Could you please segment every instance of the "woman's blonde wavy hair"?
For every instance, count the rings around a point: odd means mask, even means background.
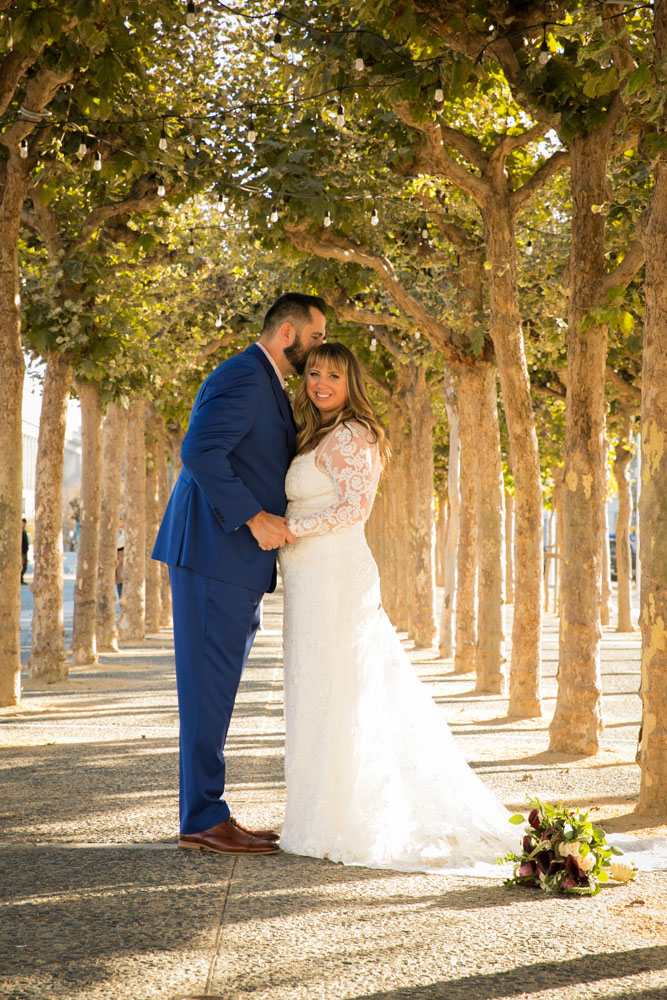
[[[378,442],[383,468],[389,458],[390,448],[382,427],[378,421],[366,391],[361,366],[352,352],[341,342],[326,342],[312,350],[308,356],[303,375],[296,392],[294,406],[295,421],[298,429],[296,442],[297,452],[311,451],[321,440],[341,423],[355,421],[367,428],[373,441]],[[346,400],[343,409],[332,419],[323,423],[320,412],[308,397],[306,389],[308,372],[314,367],[322,366],[335,369],[343,374],[346,380]]]

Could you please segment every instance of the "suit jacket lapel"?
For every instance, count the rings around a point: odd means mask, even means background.
[[[262,350],[257,345],[253,344],[247,350],[257,357],[269,376],[272,389],[281,415],[285,423],[290,449],[294,448],[296,433],[296,429],[291,406],[274,370],[270,362]]]

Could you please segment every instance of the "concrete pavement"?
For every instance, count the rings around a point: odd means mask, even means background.
[[[171,636],[166,632],[101,658],[99,666],[72,668],[69,682],[49,686],[27,681],[22,708],[0,711],[0,891],[0,996],[12,1000],[148,1000],[167,998],[398,1000],[529,998],[533,1000],[584,1000],[588,997],[657,999],[667,996],[667,874],[642,872],[635,883],[607,888],[593,899],[550,898],[536,890],[507,888],[497,879],[371,871],[286,855],[237,859],[177,850],[175,846],[177,807],[177,717]],[[606,828],[647,833],[632,812],[640,775],[634,760],[640,708],[638,696],[639,638],[605,630],[603,659],[606,729],[602,749],[595,759],[547,753],[547,727],[554,705],[558,623],[548,615],[543,635],[545,718],[518,722],[506,719],[504,698],[474,695],[472,678],[453,676],[450,665],[423,651],[410,654],[473,766],[511,809],[524,810],[531,795],[589,807],[596,822]],[[284,803],[280,594],[266,599],[264,623],[243,681],[228,742],[231,803],[241,822],[279,827]]]

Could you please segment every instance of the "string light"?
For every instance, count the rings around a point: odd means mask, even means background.
[[[186,21],[186,25],[191,28],[195,26],[196,20],[196,10],[194,0],[188,0],[187,6]]]
[[[377,348],[377,341],[375,337],[373,337],[370,342],[370,351],[375,352]]]
[[[28,142],[26,138],[23,138],[20,143],[20,151],[19,149],[20,158],[25,159],[28,157],[28,153],[29,149],[28,146]]]
[[[254,126],[254,121],[251,115],[248,127],[247,135],[247,139],[249,143],[254,144],[257,138],[257,133]]]
[[[324,215],[323,224],[325,228],[329,228],[332,223],[331,215],[329,209],[327,209]]]
[[[344,106],[340,102],[337,108],[336,123],[336,127],[342,128],[345,124]]]
[[[379,218],[376,206],[374,206],[372,210],[371,217],[371,225],[376,227],[379,223]]]
[[[79,144],[77,151],[77,155],[82,158],[87,154],[88,148],[86,142],[82,139]]]
[[[421,335],[420,331],[415,331],[414,336],[415,340],[420,340],[421,336]]]
[[[538,63],[543,66],[546,65],[550,57],[550,53],[546,38],[546,30],[545,30],[542,42],[540,46],[538,57]]]
[[[190,241],[188,247],[188,254],[193,255],[195,251],[194,237],[191,229]]]
[[[428,225],[425,215],[422,219],[421,230],[421,238],[428,241],[429,235]]]
[[[94,154],[93,169],[96,171],[101,171],[102,167],[102,160],[100,150],[96,149]]]
[[[161,175],[158,180],[157,195],[160,197],[164,197],[166,194],[166,189],[164,183],[164,179]]]
[[[525,250],[525,252],[527,256],[531,256],[533,253],[533,245],[531,240],[529,240],[526,245]]]
[[[444,93],[442,88],[439,86],[435,89],[434,96],[434,100],[438,105],[444,101]]]
[[[270,216],[270,221],[271,223],[275,223],[279,220],[279,215],[276,207],[275,204],[272,208]]]
[[[277,29],[275,34],[273,40],[272,50],[274,55],[278,57],[282,54],[282,37],[280,33],[280,27],[281,15],[277,12]]]
[[[167,150],[168,143],[167,142],[167,135],[165,127],[165,120],[163,120],[158,146],[159,145],[160,150],[165,151]]]
[[[217,206],[218,210],[222,211],[223,210],[225,205],[224,198],[223,194],[219,192],[217,202]]]
[[[355,71],[359,72],[363,72],[365,65],[362,51],[360,46],[357,51],[354,66]]]

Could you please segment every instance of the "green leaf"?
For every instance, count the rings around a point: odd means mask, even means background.
[[[629,96],[634,94],[641,89],[651,84],[652,80],[651,70],[649,65],[643,64],[634,71],[627,80],[625,88],[625,94]]]
[[[635,320],[631,313],[625,311],[621,313],[619,320],[619,328],[625,335],[629,335],[635,327]]]
[[[618,75],[615,66],[591,76],[586,81],[583,88],[585,95],[591,98],[595,98],[612,92],[618,88],[619,84]]]
[[[515,825],[519,825],[525,823],[525,817],[520,814],[514,814],[509,818],[509,822]]]

